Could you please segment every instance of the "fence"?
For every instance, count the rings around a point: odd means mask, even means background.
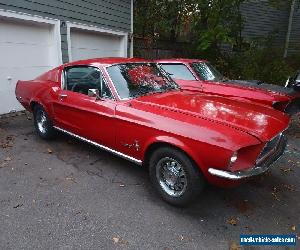
[[[188,50],[188,43],[174,42],[160,40],[154,41],[151,39],[135,37],[134,40],[134,56],[136,57],[140,57],[148,59],[152,59],[169,58],[189,57],[191,53]]]

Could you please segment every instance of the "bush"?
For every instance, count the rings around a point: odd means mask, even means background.
[[[273,84],[280,85],[284,85],[288,77],[292,75],[297,70],[300,68],[300,55],[295,56],[285,59],[283,57],[283,52],[281,49],[277,49],[271,46],[267,46],[264,44],[252,43],[249,48],[243,51],[231,53],[224,55],[216,60],[216,66],[229,78],[233,79],[254,80],[258,80]]]

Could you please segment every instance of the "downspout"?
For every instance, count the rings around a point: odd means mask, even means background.
[[[134,23],[133,25],[134,19],[134,0],[131,0],[131,27],[130,42],[130,56],[132,59],[133,55],[133,39],[134,25],[133,27]]]
[[[291,32],[292,28],[292,25],[294,13],[295,8],[296,0],[292,0],[290,11],[289,21],[288,26],[288,30],[287,32],[285,45],[284,56],[282,57],[286,58],[287,57],[289,45]]]

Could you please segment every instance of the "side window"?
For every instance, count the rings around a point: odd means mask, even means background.
[[[67,90],[80,93],[83,94],[88,95],[88,90],[91,89],[98,89],[101,94],[102,97],[107,98],[112,98],[112,95],[104,80],[103,79],[99,69],[94,67],[87,67],[84,66],[80,67],[73,67],[65,69],[64,78],[64,88]],[[102,87],[102,91],[101,93],[101,89]]]
[[[171,78],[175,79],[188,80],[196,80],[195,78],[188,68],[188,67],[183,64],[161,64],[160,66],[168,73],[170,74]]]

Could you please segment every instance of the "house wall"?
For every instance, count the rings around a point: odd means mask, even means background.
[[[249,0],[244,2],[241,6],[241,10],[244,20],[244,25],[243,36],[249,39],[253,39],[261,37],[265,37],[273,33],[274,35],[274,46],[280,48],[284,49],[287,34],[290,11],[290,7],[288,4],[282,5],[279,9],[271,5],[268,0]],[[290,42],[288,52],[289,55],[295,53],[300,53],[300,9],[297,5],[293,18],[293,24],[291,34]]]
[[[69,61],[68,55],[67,32],[67,28],[65,24],[66,21],[96,26],[102,28],[130,32],[131,28],[131,0],[0,0],[0,9],[30,14],[49,18],[58,19],[61,21],[61,37],[62,57],[64,63]]]
[[[241,9],[244,20],[244,25],[243,36],[250,39],[267,36],[272,33],[275,32],[274,46],[279,47],[284,47],[287,29],[289,17],[289,9],[277,9],[273,7],[269,4],[267,0],[248,0],[242,4]]]
[[[292,54],[300,54],[300,1],[299,3],[296,7],[293,18],[292,28],[291,32],[289,48],[289,53]]]

